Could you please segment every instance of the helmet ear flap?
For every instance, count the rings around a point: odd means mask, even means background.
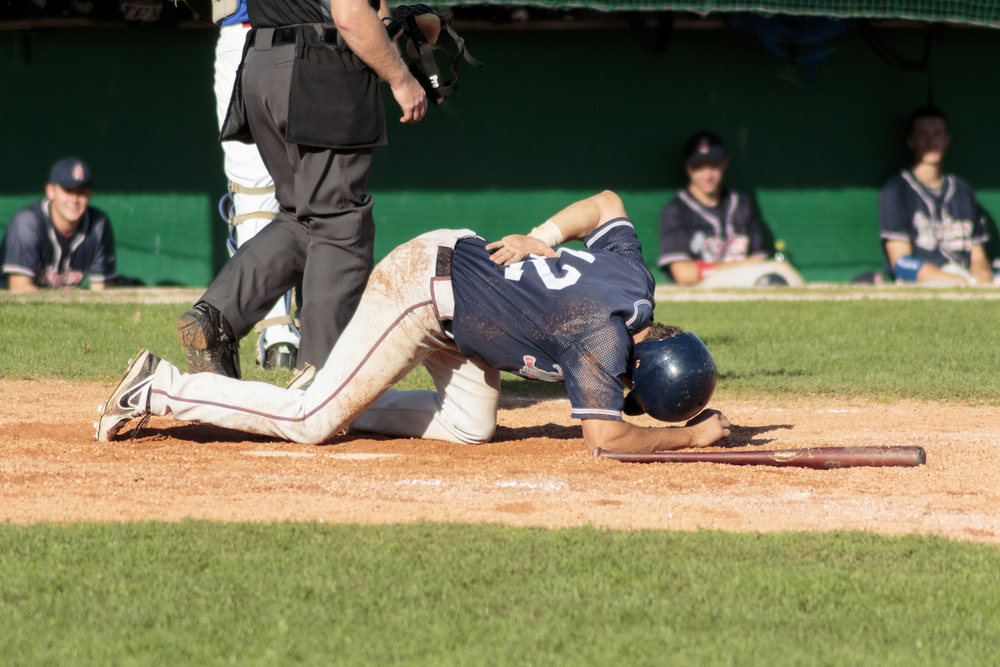
[[[623,409],[624,414],[631,416],[637,416],[645,413],[645,410],[639,404],[632,392],[630,392],[625,398],[625,403]]]

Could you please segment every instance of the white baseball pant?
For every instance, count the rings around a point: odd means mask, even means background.
[[[769,261],[758,264],[749,264],[720,270],[708,276],[696,286],[700,288],[716,288],[753,287],[759,279],[769,274],[778,274],[786,280],[789,286],[796,287],[806,285],[801,275],[792,265],[786,262]]]
[[[376,266],[354,316],[311,385],[305,390],[289,390],[266,383],[239,381],[212,373],[184,374],[167,362],[160,363],[155,373],[150,396],[150,411],[157,415],[173,414],[174,419],[204,423],[273,436],[301,443],[320,443],[349,428],[388,435],[434,439],[467,444],[487,442],[495,430],[500,388],[500,373],[481,362],[462,357],[438,318],[448,319],[454,310],[450,278],[436,277],[439,246],[453,247],[459,237],[473,235],[467,230],[443,230],[426,234],[397,248]],[[436,390],[387,391],[421,362],[433,377]]]

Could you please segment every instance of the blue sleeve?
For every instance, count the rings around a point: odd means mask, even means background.
[[[635,232],[633,222],[627,218],[618,218],[602,224],[583,240],[589,249],[610,251],[620,255],[633,256],[641,260],[641,245]]]
[[[8,225],[5,241],[5,255],[3,259],[3,273],[22,275],[35,279],[41,256],[41,244],[47,242],[44,236],[44,225],[40,225],[36,216],[31,209],[26,209],[17,213]]]
[[[627,369],[631,340],[622,323],[616,320],[609,320],[589,331],[585,336],[563,350],[558,361],[564,375],[567,392],[572,408],[572,417],[578,419],[622,420],[621,412],[624,405],[624,388],[620,379]]]
[[[659,219],[659,226],[660,244],[657,265],[663,267],[676,261],[689,260],[693,258],[690,252],[690,241],[691,234],[684,224],[683,215],[683,205],[677,197],[663,209]]]
[[[110,221],[105,214],[95,228],[99,238],[99,243],[89,270],[90,280],[109,281],[116,277],[115,241]]]
[[[985,211],[978,202],[971,187],[966,186],[968,190],[968,196],[972,213],[973,227],[971,235],[972,243],[984,245],[989,241],[989,232],[987,226],[987,215]]]
[[[760,219],[757,215],[748,197],[741,194],[740,209],[736,214],[745,219],[746,223],[745,228],[749,243],[748,256],[766,256],[767,253],[763,247],[763,243],[761,230],[762,224]]]
[[[881,239],[900,240],[911,242],[912,220],[912,215],[906,191],[906,187],[901,178],[893,178],[885,185],[880,193],[878,201],[878,210]]]

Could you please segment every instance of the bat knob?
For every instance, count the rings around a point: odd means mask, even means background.
[[[600,447],[595,447],[592,451],[592,455],[595,459],[600,457],[602,450]]]

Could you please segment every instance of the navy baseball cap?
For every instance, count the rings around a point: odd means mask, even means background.
[[[727,154],[719,136],[711,132],[702,131],[691,137],[685,144],[684,153],[686,167],[702,162],[721,163],[726,159]]]
[[[82,160],[75,158],[69,158],[58,161],[52,168],[50,175],[49,182],[58,185],[64,189],[69,189],[83,187],[92,187],[92,181],[91,172],[89,168]]]

